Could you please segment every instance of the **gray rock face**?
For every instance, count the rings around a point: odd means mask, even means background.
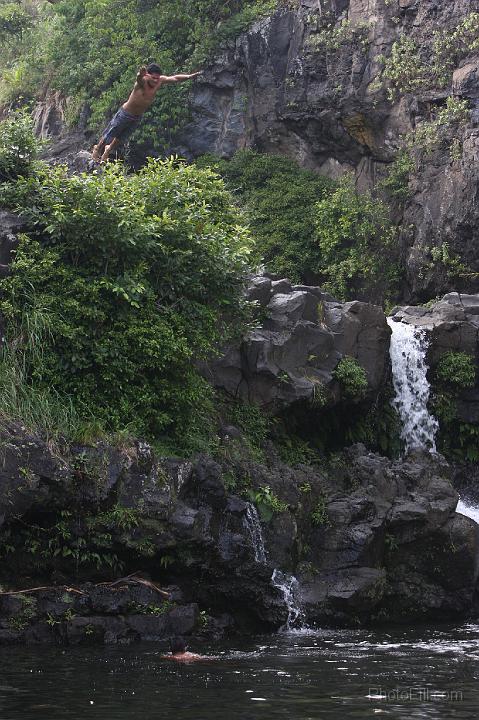
[[[478,525],[454,512],[458,497],[449,480],[449,469],[440,458],[416,455],[394,462],[367,452],[363,446],[354,446],[327,472],[308,466],[287,467],[271,455],[267,466],[243,458],[219,464],[204,456],[191,463],[171,460],[159,462],[145,445],[138,444],[121,452],[105,446],[77,448],[74,457],[61,460],[43,443],[18,427],[3,435],[4,469],[0,476],[1,513],[0,542],[13,543],[16,534],[63,510],[63,525],[74,511],[76,521],[62,538],[67,547],[87,537],[86,551],[95,550],[95,527],[108,529],[109,542],[100,552],[114,551],[125,567],[113,572],[113,584],[97,583],[112,571],[99,572],[93,561],[68,576],[74,565],[63,553],[46,553],[41,580],[32,583],[31,558],[20,549],[3,557],[0,577],[3,587],[38,587],[38,591],[0,595],[0,644],[53,642],[69,644],[126,643],[141,639],[163,640],[173,634],[221,633],[228,625],[244,631],[275,629],[285,622],[287,613],[281,593],[271,582],[273,567],[295,573],[300,583],[300,599],[308,622],[347,624],[387,618],[396,620],[456,618],[479,611],[474,604],[479,548]],[[237,475],[251,477],[252,488],[270,487],[285,507],[262,525],[267,562],[256,561],[253,539],[245,519],[247,503],[225,491],[226,472],[231,474],[232,464]],[[135,512],[134,521],[113,519],[120,510]],[[225,458],[231,457],[227,445],[239,441],[225,437]],[[137,579],[140,567],[154,580]]]
[[[315,531],[311,563],[304,565],[299,577],[306,616],[315,622],[348,622],[366,617],[401,621],[427,617],[444,618],[472,611],[478,570],[479,528],[473,521],[455,513],[458,496],[450,484],[448,468],[441,459],[417,455],[400,462],[393,462],[365,452],[360,445],[347,453],[345,476],[358,489],[346,493],[334,492],[327,505],[327,519],[323,527]]]
[[[356,359],[366,372],[371,392],[377,391],[384,380],[388,369],[389,331],[382,308],[361,302],[339,303],[316,287],[293,286],[285,280],[273,282],[267,277],[259,276],[252,279],[248,295],[262,307],[265,318],[260,328],[249,333],[240,347],[229,349],[222,358],[211,366],[211,378],[214,385],[234,397],[266,407],[283,407],[300,400],[315,400],[326,391],[324,401],[332,405],[341,399],[340,387],[333,377],[333,371],[342,357],[347,355]]]
[[[354,0],[317,2],[302,0],[295,9],[282,8],[270,17],[255,23],[248,32],[226,45],[191,91],[193,121],[184,130],[176,149],[180,155],[191,157],[210,152],[228,158],[244,146],[291,157],[304,166],[336,179],[347,171],[354,171],[359,189],[373,186],[391,162],[404,136],[422,121],[433,118],[449,92],[470,102],[471,122],[456,136],[464,148],[461,160],[451,160],[449,149],[455,137],[453,133],[433,155],[419,161],[410,184],[411,197],[397,214],[397,221],[403,228],[400,239],[407,257],[408,287],[403,290],[405,299],[424,301],[451,288],[476,292],[479,288],[476,274],[479,269],[478,237],[479,137],[479,78],[477,53],[461,60],[458,67],[452,69],[448,87],[440,90],[426,89],[400,95],[396,101],[388,101],[385,88],[379,89],[373,84],[381,70],[380,57],[388,54],[394,41],[403,34],[413,40],[428,59],[434,31],[455,27],[471,12],[479,10],[479,0],[404,0],[389,2]],[[446,262],[432,262],[434,247],[450,258],[459,257],[467,269],[455,276]],[[339,38],[336,42],[327,23],[332,23]]]
[[[246,502],[226,493],[221,467],[208,458],[200,458],[194,463],[166,460],[160,463],[145,444],[137,443],[124,453],[105,445],[76,449],[76,455],[62,459],[41,440],[29,434],[20,426],[12,426],[1,434],[3,461],[0,470],[0,544],[16,537],[21,528],[41,526],[47,514],[77,513],[78,521],[67,533],[66,540],[52,539],[71,548],[65,553],[46,552],[42,579],[37,585],[52,585],[52,589],[36,597],[35,612],[26,614],[19,626],[8,619],[17,611],[0,596],[0,642],[37,642],[32,622],[44,623],[49,613],[59,617],[59,629],[65,642],[125,642],[134,639],[164,639],[173,634],[189,634],[200,631],[198,607],[184,602],[181,593],[159,593],[149,585],[121,590],[116,587],[84,586],[85,578],[101,579],[112,572],[107,563],[99,573],[93,562],[68,583],[80,589],[74,607],[61,601],[66,577],[75,569],[69,566],[72,546],[95,548],[95,531],[87,529],[92,522],[101,534],[98,560],[105,552],[122,564],[114,567],[113,578],[117,579],[123,566],[125,575],[138,570],[138,564],[156,577],[163,588],[165,575],[173,577],[178,570],[164,572],[169,562],[178,562],[180,584],[189,598],[193,596],[219,616],[226,611],[236,617],[236,626],[243,629],[279,627],[286,620],[286,609],[279,593],[270,583],[271,568],[255,566],[250,534],[245,526]],[[21,580],[25,573],[35,573],[20,547],[1,568],[2,583],[31,587],[31,579]],[[133,513],[133,523],[118,521],[108,515],[114,508],[122,508],[124,513]],[[56,633],[40,634],[38,641],[53,641]],[[12,627],[19,631],[12,639],[8,631]],[[167,605],[161,609],[166,598],[177,607]],[[55,590],[59,577],[62,588]],[[72,624],[72,614],[80,616]],[[96,630],[84,630],[91,624]]]
[[[449,93],[470,103],[471,119],[461,130],[451,130],[430,156],[418,158],[409,186],[410,198],[394,210],[394,219],[401,228],[400,239],[407,269],[407,286],[402,289],[405,301],[422,302],[453,288],[470,292],[479,292],[478,211],[479,163],[479,79],[477,51],[460,59],[444,89],[425,88],[388,100],[386,87],[378,88],[374,83],[381,71],[381,56],[388,55],[394,42],[403,35],[413,40],[427,63],[435,30],[454,29],[470,12],[479,11],[479,0],[396,0],[386,3],[381,0],[301,0],[294,9],[286,6],[250,27],[249,31],[224,46],[205,73],[192,86],[191,97],[192,121],[181,133],[171,151],[189,159],[207,152],[230,158],[238,149],[249,147],[294,158],[302,165],[334,178],[353,171],[359,189],[371,188],[382,178],[401,145],[403,137],[423,121],[434,119]],[[41,101],[34,112],[38,135],[53,140],[45,155],[49,162],[75,163],[75,154],[95,141],[85,133],[86,112],[74,133],[64,127],[64,98],[54,92]],[[450,157],[454,141],[463,149],[460,158]],[[142,157],[129,158],[135,167],[141,165]],[[457,271],[458,258],[464,267]],[[146,153],[156,154],[152,147]]]

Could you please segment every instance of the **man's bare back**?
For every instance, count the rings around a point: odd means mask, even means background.
[[[121,140],[125,140],[135,129],[144,113],[152,104],[158,91],[163,85],[179,83],[194,78],[202,73],[196,72],[189,74],[184,73],[168,76],[161,74],[161,69],[153,63],[147,67],[140,68],[132,91],[128,99],[122,106],[103,133],[100,139],[93,149],[92,155],[94,160],[105,162]]]

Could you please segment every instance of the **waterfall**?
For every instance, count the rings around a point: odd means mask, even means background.
[[[274,568],[271,579],[271,584],[281,592],[288,614],[287,621],[280,631],[289,631],[298,625],[303,627],[303,616],[298,599],[299,591],[299,583],[295,577]],[[252,547],[254,552],[255,561],[263,565],[267,563],[265,546],[260,519],[256,508],[253,503],[247,503],[246,513],[244,519],[244,525],[250,535]]]
[[[244,518],[244,524],[249,533],[254,553],[255,561],[262,564],[266,564],[266,554],[261,525],[257,510],[254,504],[248,502],[247,505],[246,514]]]
[[[299,591],[299,583],[295,577],[276,569],[273,572],[271,580],[273,586],[277,588],[282,593],[288,612],[287,623],[279,630],[288,632],[292,630],[297,626],[304,627],[303,618],[303,614],[300,606],[298,597]]]
[[[395,397],[392,404],[398,412],[402,422],[401,438],[405,441],[406,451],[417,449],[425,449],[432,453],[436,453],[435,436],[439,426],[437,420],[429,413],[427,406],[430,392],[430,388],[426,375],[428,368],[426,364],[426,354],[428,343],[425,330],[406,323],[398,322],[388,317],[388,323],[392,331],[390,349]]]
[[[470,518],[479,524],[479,507],[470,504],[465,500],[459,499],[456,509],[457,513],[464,515]]]

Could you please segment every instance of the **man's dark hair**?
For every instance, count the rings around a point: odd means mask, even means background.
[[[158,64],[154,63],[150,63],[147,67],[146,69],[149,74],[156,74],[161,75],[161,69]]]
[[[170,645],[170,649],[173,654],[186,652],[186,646],[185,640],[181,637],[172,637],[169,641]]]

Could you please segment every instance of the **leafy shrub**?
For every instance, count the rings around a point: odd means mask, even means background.
[[[399,270],[395,245],[396,231],[391,224],[386,206],[379,200],[367,193],[361,194],[356,191],[352,177],[345,176],[335,191],[318,202],[315,209],[316,231],[317,244],[311,254],[311,263],[321,277],[324,288],[341,299],[355,298],[378,301],[394,289],[398,279]]]
[[[353,357],[343,357],[339,362],[333,374],[337,381],[340,383],[342,391],[347,398],[355,400],[359,400],[364,398],[366,394],[368,386],[367,376],[365,371]]]
[[[459,421],[457,401],[460,394],[470,388],[474,387],[476,382],[476,366],[475,359],[466,353],[449,351],[442,355],[435,369],[433,384],[432,406],[440,425],[438,440],[438,447],[446,456],[476,462],[479,458],[479,446],[477,440],[479,433],[478,425]]]
[[[84,418],[97,418],[109,431],[131,426],[136,432],[154,436],[167,432],[189,438],[208,429],[204,418],[210,407],[211,391],[196,369],[195,362],[210,356],[233,328],[238,327],[245,313],[242,297],[249,238],[222,182],[210,172],[172,161],[151,161],[139,174],[127,176],[119,165],[110,165],[99,175],[68,177],[65,168],[46,168],[3,191],[13,208],[21,211],[31,230],[20,243],[10,277],[0,283],[9,349],[23,347],[25,380],[33,392],[52,390],[61,398],[71,398],[76,411]],[[40,307],[46,330],[36,352],[26,342],[24,329]]]
[[[445,106],[440,108],[433,119],[419,123],[415,129],[406,137],[406,142],[410,150],[416,149],[419,154],[419,161],[422,161],[424,156],[431,154],[444,140],[447,140],[450,132],[466,125],[470,118],[470,110],[468,100],[450,97],[447,97]],[[462,156],[462,146],[454,150],[457,160],[457,153]]]
[[[393,44],[388,57],[381,57],[383,68],[379,82],[386,80],[389,84],[388,93],[389,99],[393,100],[401,94],[427,87],[443,87],[450,85],[454,68],[459,65],[460,60],[479,49],[479,12],[470,12],[455,28],[441,28],[433,32],[430,45],[423,44],[422,49],[418,47],[414,39],[403,33]]]
[[[387,207],[380,201],[367,194],[356,193],[352,177],[347,176],[339,184],[302,168],[295,162],[285,157],[266,155],[247,150],[238,152],[229,162],[205,155],[196,162],[201,166],[212,167],[221,174],[244,208],[256,243],[258,261],[264,261],[268,271],[278,276],[289,277],[293,282],[320,283],[328,290],[343,299],[357,297],[380,302],[387,294],[394,293],[399,271],[394,241],[396,234],[389,220]]]
[[[3,42],[7,42],[12,39],[21,34],[31,26],[31,16],[22,8],[20,4],[14,2],[0,3],[0,38]]]
[[[231,190],[245,209],[251,231],[255,239],[258,250],[257,259],[265,262],[269,271],[277,275],[286,276],[297,282],[314,280],[315,241],[314,204],[335,186],[333,182],[310,171],[302,169],[296,162],[284,157],[258,153],[250,150],[238,151],[230,161],[220,160],[211,156],[205,156],[196,161],[201,166],[210,166],[220,173]]]
[[[239,402],[230,406],[229,411],[232,422],[237,425],[245,434],[247,440],[256,449],[261,450],[269,432],[270,420],[265,413],[261,410],[259,406],[252,403],[247,403]]]
[[[380,186],[390,197],[404,200],[408,198],[410,194],[409,183],[409,177],[414,168],[414,162],[409,152],[405,148],[398,153],[388,170],[388,173],[385,179],[381,181]]]
[[[325,495],[321,495],[314,508],[311,514],[311,521],[314,526],[318,527],[330,525],[330,523],[327,506],[327,498]]]
[[[419,49],[413,39],[407,35],[402,35],[392,45],[390,54],[387,58],[381,57],[383,63],[382,80],[387,80],[389,84],[388,96],[391,101],[398,95],[416,90],[426,85],[428,76],[427,69],[423,64],[419,53]]]
[[[279,499],[275,493],[271,490],[270,486],[263,486],[258,490],[249,490],[248,495],[250,499],[256,506],[260,514],[261,518],[264,522],[269,522],[273,517],[275,513],[280,513],[285,512],[288,508],[288,504]]]
[[[369,44],[368,36],[370,25],[366,22],[354,22],[344,19],[335,26],[332,22],[328,23],[315,34],[312,35],[309,42],[309,48],[315,52],[337,52],[344,45],[349,45],[354,44],[359,47],[364,51],[368,48]]]
[[[10,181],[20,176],[28,176],[32,170],[37,154],[38,146],[34,136],[31,118],[25,113],[16,112],[0,123],[0,182]]]
[[[441,356],[436,369],[437,378],[444,384],[452,386],[459,391],[474,387],[476,378],[476,365],[473,357],[463,352],[454,352],[450,351]]]
[[[442,29],[435,32],[433,40],[433,60],[431,64],[438,86],[444,86],[450,83],[453,70],[457,67],[462,58],[479,49],[479,12],[471,12],[453,29]]]

